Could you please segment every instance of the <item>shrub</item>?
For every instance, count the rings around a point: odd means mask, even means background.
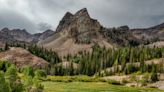
[[[158,78],[157,69],[157,65],[153,65],[153,67],[151,77],[151,81],[154,82],[158,81],[159,79]]]
[[[121,83],[124,84],[128,83],[129,82],[125,79],[122,79]]]
[[[149,81],[150,77],[150,76],[147,72],[146,75],[145,73],[140,81],[139,82],[143,85],[141,86],[146,86]]]
[[[6,72],[6,70],[12,65],[7,61],[0,61],[0,70],[1,70],[5,72]]]
[[[12,65],[12,66],[8,68],[5,74],[6,76],[7,82],[8,82],[12,92],[21,92],[25,89],[23,89],[23,85],[21,81],[18,77],[17,75],[17,71],[16,67]]]
[[[151,76],[151,81],[154,82],[155,82],[159,80],[158,77],[157,73],[152,73]]]
[[[32,78],[31,76],[27,76],[26,80],[25,81],[25,90],[28,92],[43,92],[44,88],[44,87],[37,78]]]
[[[46,78],[47,76],[47,75],[44,70],[36,70],[35,73],[35,77],[39,78],[43,78],[41,77]]]
[[[4,75],[4,73],[0,71],[0,92],[11,92],[11,89],[9,85],[6,81]]]
[[[32,67],[27,67],[23,68],[23,73],[27,76],[35,77],[34,76],[34,71]]]
[[[116,85],[120,85],[122,84],[118,81],[114,80],[108,80],[109,85],[110,84]]]

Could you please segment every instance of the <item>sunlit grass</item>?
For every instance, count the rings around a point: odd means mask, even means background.
[[[61,82],[43,82],[44,88],[45,88],[45,92],[164,92],[164,91],[163,91],[156,89],[141,88],[137,88],[122,86],[111,85],[107,83],[103,82],[67,82],[69,83]]]

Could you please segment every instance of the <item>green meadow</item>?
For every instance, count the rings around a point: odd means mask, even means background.
[[[148,88],[140,88],[128,87],[124,86],[112,85],[105,82],[59,82],[45,81],[47,82],[43,82],[44,88],[45,88],[45,92],[164,92],[164,91],[156,89]]]

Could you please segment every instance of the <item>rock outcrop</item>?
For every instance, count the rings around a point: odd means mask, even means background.
[[[90,17],[86,8],[83,9],[79,11],[75,14],[74,15],[68,12],[67,12],[63,18],[60,22],[59,25],[56,30],[57,32],[62,31],[64,33],[68,34],[69,37],[73,37],[76,42],[81,43],[88,43],[93,42],[93,38],[96,38],[99,31],[100,31],[101,27],[100,23],[96,20],[91,18]]]

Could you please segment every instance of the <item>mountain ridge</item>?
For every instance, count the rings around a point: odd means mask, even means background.
[[[0,40],[1,44],[7,42],[23,42],[32,44],[36,44],[39,46],[44,47],[47,49],[51,49],[60,53],[64,53],[66,54],[73,53],[77,53],[81,51],[91,51],[92,46],[96,44],[101,45],[99,46],[110,48],[122,46],[137,46],[142,44],[145,45],[151,44],[160,41],[164,41],[164,23],[159,24],[159,25],[147,28],[139,29],[141,28],[135,29],[131,29],[127,26],[123,26],[116,28],[107,28],[102,26],[98,20],[91,18],[86,8],[84,8],[75,13],[75,14],[69,13],[71,12],[66,12],[56,29],[55,31],[50,30],[46,30],[45,32],[33,34],[28,33],[25,29],[14,29],[10,30],[7,28],[2,29],[0,32]]]
[[[31,44],[36,43],[40,40],[42,40],[46,38],[55,32],[51,30],[50,29],[45,31],[45,32],[40,33],[32,34],[28,32],[24,29],[11,29],[11,30],[7,28],[2,28],[4,29],[0,30],[0,39],[1,45],[3,42],[3,44],[7,42],[8,43],[16,42],[29,43],[33,43]]]

